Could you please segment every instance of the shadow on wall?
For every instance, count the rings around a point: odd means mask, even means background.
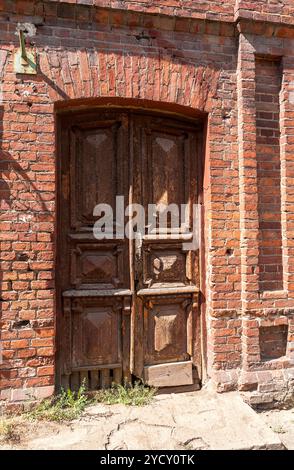
[[[14,300],[13,291],[14,273],[13,262],[27,263],[20,268],[22,272],[33,272],[30,265],[35,255],[31,249],[14,249],[13,244],[19,242],[27,242],[33,230],[31,224],[36,223],[51,214],[36,184],[29,176],[30,162],[22,159],[17,151],[10,152],[3,149],[1,143],[0,152],[0,231],[1,235],[0,242],[0,387],[7,388],[5,382],[10,381],[12,389],[14,380],[18,381],[10,364],[15,358],[15,353],[9,345],[4,347],[3,342],[18,338],[17,330],[24,328],[34,328],[30,321],[21,317],[10,302]],[[3,128],[4,106],[0,107],[0,142],[3,142]],[[21,197],[23,193],[32,195],[27,199]],[[36,280],[34,275],[30,280]],[[7,278],[3,273],[8,273]],[[13,274],[11,279],[9,273]],[[28,286],[28,291],[32,288]]]
[[[3,178],[2,174],[4,169],[3,156],[0,148],[0,223],[2,226],[2,217],[4,205],[10,206],[10,189],[7,182]],[[2,330],[4,322],[2,318],[2,304],[4,300],[2,294],[3,272],[3,262],[2,258],[3,244],[2,238],[0,238],[0,368],[3,367],[2,348]],[[2,142],[3,134],[3,105],[0,108],[0,142]],[[0,378],[2,375],[0,371]],[[1,228],[0,235],[2,232]]]

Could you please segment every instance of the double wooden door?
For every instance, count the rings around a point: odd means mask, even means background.
[[[57,276],[58,304],[58,384],[76,389],[84,380],[90,389],[107,387],[113,382],[129,381],[135,376],[156,387],[190,385],[198,381],[201,373],[200,330],[198,301],[199,281],[199,248],[190,244],[191,233],[199,228],[192,224],[193,207],[199,200],[200,153],[201,135],[199,124],[194,120],[126,109],[105,109],[97,108],[89,112],[59,114],[58,122],[59,198]],[[106,223],[104,239],[96,239],[92,229],[99,218],[94,208],[98,204],[106,204],[113,209],[113,218]],[[129,204],[138,204],[145,209],[143,224],[135,227],[133,237],[122,235],[129,232],[131,212],[124,211]],[[168,211],[160,220],[160,210],[150,210],[150,205],[172,205],[179,208],[179,225],[175,224]],[[180,208],[184,203],[186,207],[184,220]],[[150,230],[150,217],[153,213],[152,226]]]

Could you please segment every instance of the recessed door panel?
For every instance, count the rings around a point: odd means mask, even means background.
[[[91,369],[96,366],[105,366],[111,364],[117,364],[121,362],[121,333],[122,305],[101,299],[79,299],[78,303],[72,311],[72,365],[73,369],[87,368]]]
[[[71,254],[71,276],[72,284],[77,288],[94,288],[98,289],[123,287],[127,285],[128,280],[124,273],[125,260],[127,261],[123,244],[113,243],[106,243],[102,244],[96,243],[80,243],[74,245]]]
[[[188,340],[188,332],[191,328],[191,317],[187,309],[190,300],[172,296],[161,296],[152,298],[144,302],[144,328],[147,333],[145,337],[145,348],[146,352],[145,356],[146,364],[148,365],[190,360],[191,345],[189,344],[190,338]]]
[[[96,220],[93,214],[94,207],[98,204],[108,204],[114,208],[116,195],[124,194],[122,186],[123,152],[123,143],[125,132],[122,122],[109,120],[104,122],[84,123],[80,123],[70,129],[71,178],[71,192],[72,210],[71,212],[72,218],[71,222],[73,227],[92,226]]]
[[[184,250],[182,244],[183,243],[169,241],[164,243],[161,241],[144,242],[143,246],[143,283],[145,287],[160,287],[183,286],[192,285],[193,283],[194,277],[198,270],[193,266],[192,268],[192,254],[190,250]]]

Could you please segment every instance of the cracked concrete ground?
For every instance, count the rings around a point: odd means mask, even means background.
[[[273,432],[277,434],[282,442],[288,450],[294,450],[294,409],[279,410],[275,410],[263,412],[260,415],[267,425],[271,428]]]
[[[82,417],[68,425],[51,423],[34,423],[30,429],[24,430],[23,436],[18,444],[2,446],[0,448],[27,449],[97,449],[118,450],[122,449],[171,450],[228,449],[284,449],[278,434],[272,431],[261,416],[244,403],[237,392],[218,394],[205,388],[200,391],[188,393],[161,395],[156,396],[150,405],[142,407],[97,404],[88,407]]]

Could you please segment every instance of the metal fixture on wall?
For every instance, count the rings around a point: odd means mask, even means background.
[[[18,29],[19,42],[20,46],[16,50],[14,58],[14,72],[18,74],[37,74],[37,69],[36,54],[35,50],[31,47],[27,47],[26,44],[25,30],[20,26]]]

